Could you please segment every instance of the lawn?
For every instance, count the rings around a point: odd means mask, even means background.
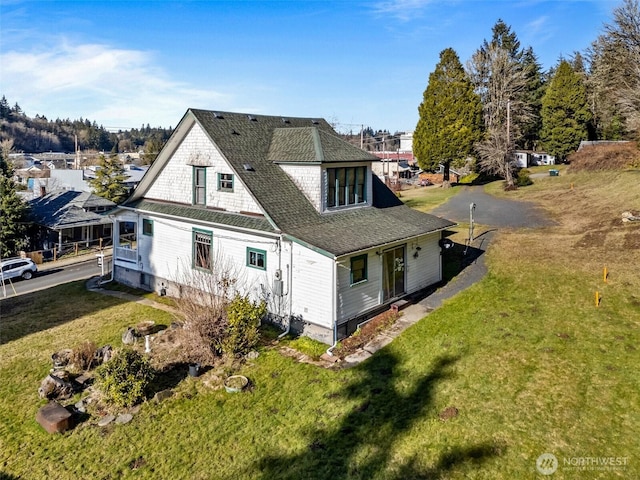
[[[489,272],[486,278],[444,304],[358,367],[335,371],[297,362],[272,347],[263,347],[258,358],[245,364],[241,372],[251,380],[251,389],[238,395],[208,388],[204,379],[184,376],[175,385],[175,395],[161,403],[145,402],[130,424],[99,428],[93,418],[64,434],[48,435],[33,419],[43,402],[36,393],[41,379],[48,373],[52,352],[88,341],[119,346],[123,329],[147,318],[166,325],[173,319],[166,312],[85,291],[79,283],[2,301],[0,327],[0,478],[111,479],[121,478],[222,479],[399,479],[640,478],[640,306],[640,225],[621,223],[621,212],[640,209],[640,172],[570,174],[540,179],[533,185],[505,195],[538,202],[559,224],[542,230],[498,231],[487,253]],[[556,473],[546,478],[536,471],[536,460],[542,453],[554,453],[559,463]],[[441,189],[418,189],[425,195],[442,195]],[[597,308],[593,297],[596,291],[603,297]],[[609,467],[595,464],[612,460],[618,464]],[[433,202],[416,198],[416,206]],[[609,275],[605,283],[602,271],[606,265]]]

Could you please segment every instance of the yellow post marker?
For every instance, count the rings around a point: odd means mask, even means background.
[[[570,189],[573,190],[574,188],[574,183],[572,183],[574,182],[570,183]]]
[[[599,293],[597,290],[595,293],[595,306],[598,307],[599,307],[600,300]]]
[[[603,273],[603,279],[604,283],[607,283],[608,273],[607,268],[608,267],[604,266]]]

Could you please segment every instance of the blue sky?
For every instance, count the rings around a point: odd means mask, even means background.
[[[109,128],[137,128],[144,124],[174,128],[189,107],[259,114],[326,118],[341,131],[359,131],[361,125],[393,132],[413,130],[418,119],[417,108],[443,48],[453,47],[464,64],[485,39],[491,39],[493,26],[499,18],[512,27],[524,47],[531,46],[546,71],[562,56],[569,57],[576,51],[584,51],[610,21],[612,10],[620,3],[616,0],[496,1],[469,0],[293,1],[138,0],[118,1],[34,1],[0,0],[0,91],[12,105],[18,102],[28,116],[44,115],[48,118],[87,118]]]

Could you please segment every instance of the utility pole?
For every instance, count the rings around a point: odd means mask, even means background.
[[[80,162],[79,159],[79,154],[78,145],[77,134],[74,135],[75,139],[75,169],[79,169]]]

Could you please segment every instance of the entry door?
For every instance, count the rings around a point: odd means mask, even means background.
[[[383,301],[385,302],[396,297],[398,297],[405,293],[405,246],[401,246],[384,252],[383,263]]]

